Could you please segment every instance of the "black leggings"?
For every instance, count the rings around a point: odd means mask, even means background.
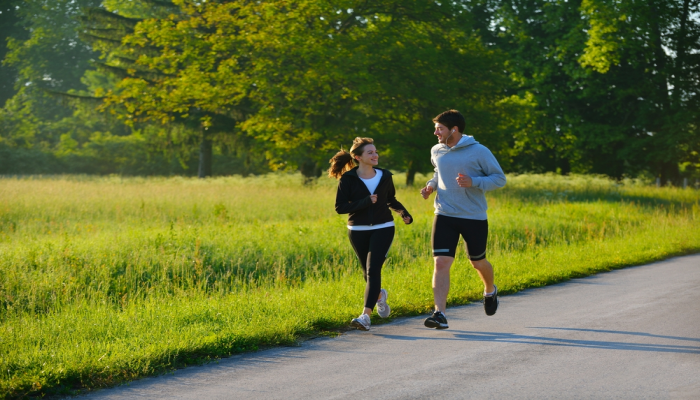
[[[394,226],[384,228],[364,231],[348,230],[348,236],[363,269],[363,274],[366,284],[364,299],[365,299],[365,308],[374,309],[381,290],[381,271],[382,267],[392,243],[395,231]]]

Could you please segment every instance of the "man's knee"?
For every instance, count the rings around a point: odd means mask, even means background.
[[[488,262],[486,258],[484,258],[480,260],[470,260],[470,262],[475,269],[480,270],[486,268],[490,268],[491,264]]]
[[[439,272],[445,271],[449,270],[454,260],[454,258],[445,256],[436,256],[438,257],[434,257],[434,260],[435,270]]]

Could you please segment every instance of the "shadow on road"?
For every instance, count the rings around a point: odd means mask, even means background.
[[[398,340],[450,340],[483,341],[537,345],[574,347],[598,349],[636,351],[700,354],[700,346],[669,345],[663,344],[635,343],[613,341],[572,339],[527,335],[497,332],[483,332],[451,330],[444,333],[450,333],[452,337],[442,337],[410,336],[374,334],[387,339]],[[655,335],[641,332],[629,332],[585,329],[537,327],[533,329],[552,329],[598,333],[631,335],[647,337],[700,342],[699,338],[691,338]]]
[[[678,340],[693,341],[700,342],[700,338],[692,338],[660,335],[656,335],[642,332],[619,331],[590,329],[572,328],[548,327],[527,327],[533,329],[547,329],[558,330],[577,331],[590,332],[603,333],[620,334],[641,336],[667,339]]]

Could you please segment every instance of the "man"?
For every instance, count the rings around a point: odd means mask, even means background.
[[[498,305],[498,291],[495,285],[493,268],[486,258],[486,249],[488,232],[487,207],[484,192],[505,186],[506,178],[496,159],[489,149],[479,143],[471,136],[463,135],[466,123],[463,115],[454,109],[442,113],[433,119],[435,126],[434,134],[440,142],[431,149],[431,162],[434,166],[434,176],[420,192],[425,200],[436,190],[435,215],[432,232],[432,245],[434,261],[433,289],[435,306],[433,314],[425,320],[425,327],[444,329],[449,327],[445,316],[446,302],[450,285],[450,268],[453,263],[460,235],[463,237],[471,264],[476,269],[484,284],[484,308],[487,315],[495,315]]]

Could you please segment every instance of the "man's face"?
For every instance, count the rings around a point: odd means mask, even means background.
[[[435,124],[435,128],[434,135],[437,136],[439,143],[443,144],[447,144],[447,141],[451,134],[450,129],[448,129],[445,125],[436,122]]]

